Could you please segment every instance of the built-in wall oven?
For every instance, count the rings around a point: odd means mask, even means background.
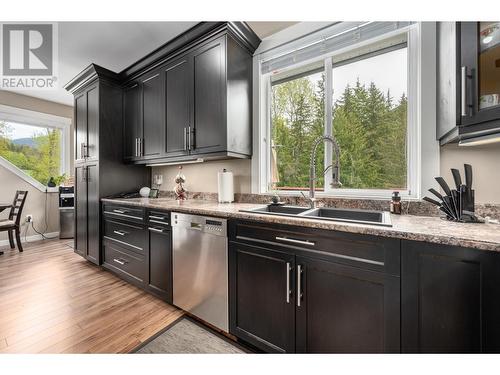
[[[68,239],[74,237],[74,223],[75,219],[74,214],[74,199],[75,201],[74,186],[67,187],[61,186],[59,188],[59,205],[60,227],[60,232],[59,237],[62,239]]]
[[[171,217],[173,248],[173,304],[187,311],[222,330],[228,332],[228,255],[227,232],[227,221],[223,219],[172,212]]]

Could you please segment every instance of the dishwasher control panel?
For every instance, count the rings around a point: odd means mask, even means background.
[[[172,227],[179,226],[188,229],[200,231],[204,233],[216,235],[221,236],[227,236],[227,220],[217,218],[207,217],[196,215],[185,214],[173,212],[172,215]]]

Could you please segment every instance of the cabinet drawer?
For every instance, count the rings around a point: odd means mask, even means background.
[[[133,207],[121,205],[108,204],[104,204],[103,210],[105,217],[112,217],[124,220],[136,222],[144,222],[144,209],[139,207]]]
[[[149,225],[161,225],[170,226],[170,214],[169,212],[161,211],[151,211],[151,210],[147,212],[147,221]]]
[[[128,247],[135,252],[142,254],[144,253],[147,240],[147,232],[142,226],[125,223],[108,219],[104,221],[104,235],[106,239],[112,240]]]
[[[356,234],[310,228],[281,225],[276,224],[271,226],[259,223],[240,221],[231,221],[229,227],[229,234],[230,240],[260,246],[271,247],[304,256],[311,256],[325,260],[396,275],[400,275],[400,240],[384,238],[376,236]]]
[[[104,240],[104,266],[117,272],[123,275],[128,279],[136,282],[143,283],[144,281],[147,269],[147,265],[143,256],[134,253],[108,240]]]

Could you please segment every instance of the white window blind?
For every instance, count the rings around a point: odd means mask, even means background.
[[[334,24],[331,26],[283,46],[274,48],[261,54],[261,73],[265,74],[278,71],[282,69],[314,59],[324,55],[340,52],[344,48],[351,47],[355,44],[362,44],[380,36],[406,28],[414,22],[362,22],[343,22]],[[396,38],[392,41],[395,45],[402,42]]]

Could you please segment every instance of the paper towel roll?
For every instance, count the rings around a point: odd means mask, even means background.
[[[234,201],[234,188],[233,173],[228,171],[225,168],[222,172],[218,172],[218,199],[219,203],[230,203]]]

